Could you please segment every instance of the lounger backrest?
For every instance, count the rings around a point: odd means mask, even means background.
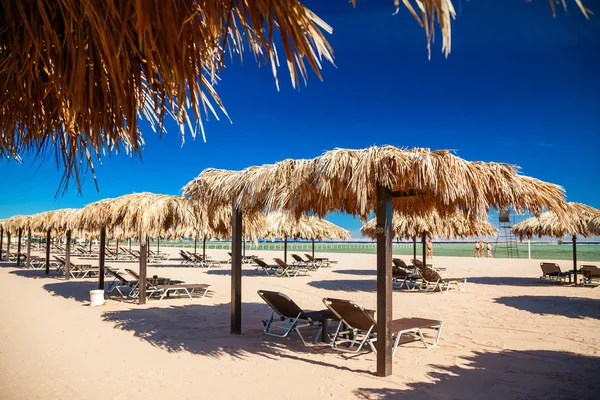
[[[305,254],[305,256],[309,261],[314,262],[317,260],[309,254]]]
[[[289,265],[285,262],[282,260],[278,258],[274,258],[274,261],[282,268],[289,268]]]
[[[105,267],[105,270],[109,272],[111,274],[116,278],[120,280],[125,283],[129,283],[130,282],[126,279],[119,273],[111,268],[107,267]]]
[[[581,268],[582,273],[587,279],[596,278],[600,277],[600,270],[597,266],[591,265],[582,265]]]
[[[296,318],[299,314],[301,319],[308,319],[303,310],[287,296],[285,294],[278,292],[260,290],[256,293],[274,310],[281,315],[288,318]]]
[[[372,327],[376,330],[376,322],[370,314],[359,304],[353,301],[328,298],[322,300],[327,307],[338,317],[346,322],[350,327],[362,330],[367,331]]]
[[[402,268],[398,266],[394,265],[392,269],[392,273],[394,278],[403,278],[407,276],[409,276],[408,275],[407,271]]]
[[[394,266],[404,268],[408,268],[407,264],[401,259],[397,258],[393,258],[392,261],[394,265]]]
[[[424,267],[422,261],[417,259],[413,259],[412,262],[414,266],[420,269]]]
[[[292,258],[294,258],[295,261],[300,262],[304,262],[304,261],[299,255],[295,254],[291,254]]]
[[[558,273],[559,275],[561,272],[559,265],[555,263],[551,263],[543,262],[540,265],[542,270],[545,275],[554,274]]]
[[[132,276],[136,279],[139,280],[139,275],[134,271],[130,269],[125,269],[125,270],[128,274]]]
[[[263,268],[269,268],[269,265],[265,262],[262,260],[257,258],[253,258],[253,261],[258,265]]]
[[[429,282],[434,282],[441,281],[442,279],[438,272],[434,270],[431,268],[424,268],[420,270],[420,273],[424,280],[428,281]]]

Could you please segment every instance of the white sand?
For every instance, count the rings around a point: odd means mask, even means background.
[[[228,267],[208,270],[178,266],[179,261],[149,268],[149,273],[189,282],[213,284],[213,292],[203,300],[172,299],[140,305],[114,299],[99,308],[89,307],[89,290],[97,286],[94,279],[64,281],[53,274],[46,279],[42,271],[0,267],[0,399],[119,399],[278,398],[393,399],[402,397],[450,399],[563,398],[598,398],[600,387],[600,288],[565,287],[539,283],[539,261],[435,257],[434,263],[449,267],[448,277],[470,277],[465,293],[452,289],[448,295],[394,291],[394,317],[413,316],[442,319],[445,325],[439,347],[427,350],[417,342],[402,346],[394,356],[393,376],[386,378],[375,377],[375,355],[371,353],[355,356],[344,355],[323,345],[304,347],[296,335],[281,339],[263,335],[261,320],[269,316],[269,309],[255,293],[259,289],[283,291],[304,309],[323,310],[322,297],[354,299],[368,308],[376,308],[375,255],[341,254],[319,254],[339,260],[339,266],[309,277],[275,278],[256,274],[251,267],[245,267],[243,282],[243,335],[230,336],[230,277]],[[113,267],[138,269],[134,263],[106,262]],[[215,259],[227,259],[226,251],[207,251]],[[268,260],[282,255],[274,252],[254,252]],[[570,262],[560,261],[565,270]]]

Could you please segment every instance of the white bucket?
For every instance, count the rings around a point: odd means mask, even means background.
[[[100,289],[95,289],[97,290],[91,290],[90,293],[90,306],[94,307],[95,306],[99,306],[104,304],[104,290]]]

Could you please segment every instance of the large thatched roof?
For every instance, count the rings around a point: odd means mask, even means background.
[[[18,215],[11,217],[4,220],[3,221],[2,225],[5,230],[13,234],[17,233],[19,229],[25,229],[29,228],[32,222],[32,217],[24,215]]]
[[[395,211],[424,215],[435,209],[444,217],[459,208],[471,214],[486,215],[491,207],[499,209],[509,207],[519,211],[528,211],[539,214],[546,208],[560,212],[566,207],[563,189],[559,186],[517,174],[517,167],[499,163],[469,162],[446,150],[432,151],[420,148],[408,150],[390,146],[358,150],[336,149],[311,160],[285,160],[276,164],[250,168],[240,171],[231,171],[207,169],[183,188],[184,195],[197,199],[208,207],[236,205],[246,212],[288,210],[299,214],[306,213],[324,216],[331,211],[342,211],[367,219],[375,207],[377,181],[398,195],[393,201]]]
[[[572,202],[568,204],[566,218],[559,219],[555,213],[550,211],[545,212],[538,217],[530,218],[519,223],[513,226],[512,231],[521,238],[537,236],[545,236],[562,237],[566,235],[578,235],[586,237],[592,235],[588,229],[588,225],[591,219],[600,212],[600,210],[594,208],[583,204]]]
[[[275,238],[312,239],[316,239],[320,240],[325,238],[332,239],[346,239],[350,237],[350,232],[324,219],[312,216],[302,215],[298,218],[293,214],[283,211],[269,213],[267,216],[267,223],[268,237]]]
[[[83,166],[90,165],[104,153],[124,151],[139,152],[143,139],[137,120],[142,117],[160,132],[166,115],[172,115],[182,131],[194,121],[201,122],[204,115],[224,108],[213,86],[227,59],[227,54],[241,56],[245,44],[259,64],[270,64],[275,76],[282,56],[294,85],[305,79],[310,68],[320,77],[321,60],[333,61],[332,51],[323,34],[332,29],[298,0],[205,0],[172,0],[124,1],[85,0],[29,1],[8,0],[0,2],[0,133],[0,156],[5,157],[52,152],[65,169],[65,184],[73,174],[79,184]],[[455,15],[451,0],[404,0],[404,5],[424,29],[428,44],[433,40],[436,21],[442,33],[442,51],[450,53],[450,24]],[[587,13],[580,0],[574,0],[586,17]],[[281,43],[282,50],[277,51],[275,42]],[[400,7],[400,0],[394,0],[395,7]],[[554,1],[549,1],[554,13]]]
[[[588,229],[591,234],[594,235],[600,235],[600,213],[599,213],[591,219],[588,225]]]
[[[460,210],[456,210],[456,212],[443,218],[435,210],[426,216],[420,216],[395,212],[393,215],[392,229],[394,237],[409,239],[420,237],[423,231],[426,231],[429,237],[453,238],[463,238],[473,236],[492,236],[497,234],[497,229],[486,219],[474,217],[470,217]],[[376,239],[376,218],[373,218],[363,225],[360,232],[364,235]]]

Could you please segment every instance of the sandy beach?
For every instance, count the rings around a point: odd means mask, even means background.
[[[47,278],[41,270],[18,269],[4,263],[0,269],[0,372],[0,399],[64,399],[233,398],[378,399],[415,398],[422,399],[597,398],[600,387],[600,288],[565,287],[540,281],[539,261],[523,260],[434,257],[433,264],[448,267],[447,277],[468,277],[466,291],[451,290],[447,295],[396,290],[393,297],[394,317],[420,317],[444,320],[444,328],[438,348],[426,349],[418,342],[401,345],[393,360],[393,375],[386,378],[375,377],[375,354],[346,355],[321,344],[304,346],[296,334],[281,339],[264,335],[262,322],[271,311],[255,292],[260,289],[282,291],[304,309],[323,310],[322,298],[329,297],[356,300],[368,308],[376,309],[375,254],[318,254],[340,261],[336,268],[322,269],[317,275],[282,278],[261,275],[249,266],[243,266],[243,335],[230,336],[230,270],[227,265],[209,270],[182,266],[177,259],[148,267],[148,274],[213,285],[208,296],[198,301],[182,298],[149,301],[145,306],[112,295],[102,307],[89,307],[89,291],[98,285],[95,279],[73,279],[67,282],[53,271]],[[137,269],[137,263],[107,262],[110,267]],[[225,251],[213,250],[206,252],[216,260],[229,259]],[[253,252],[269,261],[283,254],[274,252]],[[570,266],[570,261],[557,261],[565,270]],[[177,248],[162,248],[176,257]]]

